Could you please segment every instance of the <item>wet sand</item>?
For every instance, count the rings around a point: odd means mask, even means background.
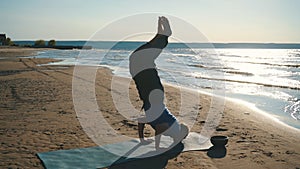
[[[52,59],[40,59],[22,58],[18,56],[30,56],[35,54],[38,50],[25,48],[6,48],[0,47],[0,119],[1,145],[0,168],[43,168],[42,164],[36,155],[39,152],[88,147],[96,145],[84,132],[77,118],[72,99],[72,90],[73,66],[37,66],[37,65],[56,61]],[[226,101],[224,113],[214,135],[224,135],[229,137],[226,157],[218,159],[213,159],[207,156],[207,151],[192,151],[182,153],[176,157],[168,160],[166,168],[196,168],[214,168],[227,169],[234,168],[276,168],[280,169],[285,168],[293,169],[300,168],[300,132],[280,124],[240,103],[230,101]],[[121,134],[137,138],[137,124],[124,118],[115,107],[112,97],[111,85],[112,73],[108,68],[99,68],[97,72],[96,85],[97,101],[106,120],[113,128]],[[205,123],[206,114],[210,108],[210,95],[201,94],[200,108],[196,109],[200,112],[192,131],[199,132]],[[176,87],[166,86],[166,92],[167,106],[174,114],[178,114],[180,107],[180,91]],[[130,101],[138,109],[142,106],[139,99],[133,81],[130,88]],[[146,131],[147,136],[153,135],[153,131],[148,125]],[[122,82],[123,78],[117,78]]]

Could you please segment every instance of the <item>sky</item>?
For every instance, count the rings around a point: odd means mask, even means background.
[[[174,20],[178,19],[184,21],[183,26],[172,27],[183,35],[181,39],[185,41],[197,41],[198,37],[191,32],[186,32],[184,27],[188,26],[196,28],[204,36],[211,42],[249,42],[272,43],[300,43],[300,0],[188,0],[184,1],[174,0],[166,0],[162,1],[156,0],[149,1],[135,0],[35,0],[1,0],[0,7],[0,33],[5,33],[13,40],[30,40],[43,39],[47,40],[51,39],[62,40],[84,40],[91,39],[95,34],[105,28],[110,28],[105,31],[105,35],[93,40],[121,40],[113,35],[128,31],[132,33],[133,27],[149,31],[149,24],[154,33],[155,31],[156,18],[143,18],[143,14],[148,13],[155,13],[158,15],[172,16],[173,20],[169,18],[171,26],[176,25]],[[113,26],[115,22],[121,23],[125,19],[133,15],[140,15],[141,17],[134,23],[127,24],[125,23]],[[136,36],[129,40],[145,40],[149,37]],[[189,33],[190,35],[185,37],[184,35]]]

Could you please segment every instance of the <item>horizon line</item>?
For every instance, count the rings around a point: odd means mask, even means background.
[[[197,42],[193,41],[181,42],[175,42],[169,41],[169,43],[204,43],[221,44],[236,44],[240,43],[247,44],[299,44],[300,46],[300,42],[262,42],[256,41],[258,42],[248,41],[230,41],[224,42],[224,41],[206,42]],[[56,39],[52,38],[50,39],[24,39],[12,40],[15,41],[30,41],[43,40],[47,41],[51,40],[60,41],[82,41],[99,42],[147,42],[148,40],[143,41],[141,40],[126,40],[122,41],[116,40],[95,40],[77,39]]]

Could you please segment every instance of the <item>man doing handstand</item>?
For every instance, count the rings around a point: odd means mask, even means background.
[[[175,144],[180,142],[188,135],[189,129],[185,124],[179,123],[175,116],[167,109],[164,103],[164,88],[161,82],[156,68],[155,59],[159,56],[163,49],[167,46],[168,42],[168,38],[172,33],[169,22],[167,18],[162,16],[158,20],[158,31],[154,38],[145,44],[141,46],[132,53],[130,57],[130,72],[136,85],[140,97],[143,102],[143,108],[145,112],[145,118],[140,118],[138,121],[138,130],[139,136],[141,143],[145,143],[148,141],[144,139],[144,130],[145,124],[150,124],[155,131],[155,146],[158,151],[160,149],[159,145],[162,134],[173,138]]]

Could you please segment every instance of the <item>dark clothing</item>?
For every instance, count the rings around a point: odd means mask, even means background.
[[[145,110],[145,111],[149,109],[150,108],[149,95],[151,91],[155,89],[159,89],[163,91],[164,93],[164,89],[162,85],[156,69],[146,69],[139,73],[133,78],[135,82],[140,97],[143,101],[144,103],[143,107]]]
[[[161,53],[162,49],[166,47],[168,43],[168,37],[164,35],[157,34],[151,41],[141,46],[132,53],[130,57],[130,72],[133,77],[133,79],[135,82],[140,97],[144,104],[143,107],[145,111],[149,109],[150,108],[149,95],[154,89],[158,89],[164,92],[164,89],[161,82],[156,69],[155,60],[159,55]]]
[[[141,46],[137,49],[133,52],[135,52],[145,49],[153,48],[162,49],[166,47],[168,43],[168,36],[157,34],[152,40]]]

